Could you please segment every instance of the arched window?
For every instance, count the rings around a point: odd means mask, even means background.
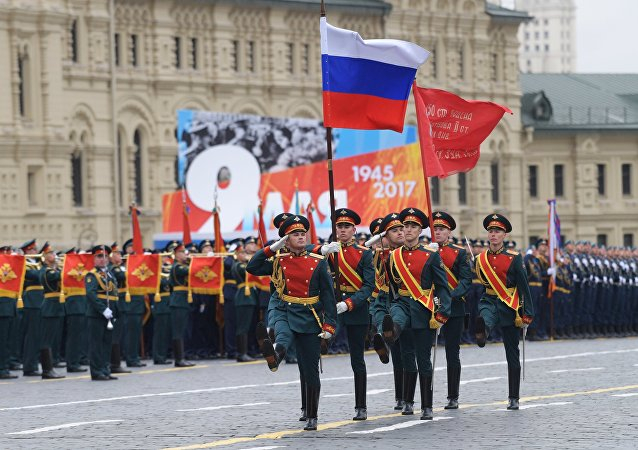
[[[71,168],[72,190],[72,194],[73,206],[78,207],[82,207],[84,202],[83,181],[83,162],[82,151],[79,149],[75,149],[71,155]]]
[[[133,168],[134,174],[134,188],[135,202],[139,205],[143,205],[143,195],[142,172],[142,156],[143,144],[141,132],[138,128],[134,134],[134,140],[133,138],[134,148]]]

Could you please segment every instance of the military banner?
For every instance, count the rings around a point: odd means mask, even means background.
[[[64,263],[62,273],[62,280],[61,285],[62,293],[67,296],[80,295],[84,295],[86,294],[84,279],[87,273],[93,269],[94,265],[94,255],[86,253],[88,254],[68,254],[64,256]]]
[[[24,256],[20,255],[12,255],[0,254],[0,296],[16,299],[20,298],[21,296],[26,270],[26,261]]]
[[[150,294],[158,292],[161,278],[161,259],[159,254],[132,254],[128,256],[126,275],[126,282],[128,291],[130,295],[139,295]]]
[[[223,257],[219,256],[213,256],[211,257],[192,257],[189,268],[189,278],[188,282],[190,292],[198,294],[207,294],[209,295],[220,294],[223,288],[224,280],[224,270]]]
[[[256,276],[251,274],[247,272],[246,278],[246,282],[247,286],[251,288],[254,287],[258,289],[266,292],[270,292],[270,283],[271,277],[267,275],[265,276]]]

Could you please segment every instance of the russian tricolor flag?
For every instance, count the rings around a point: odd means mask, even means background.
[[[338,28],[327,23],[326,18],[322,16],[320,25],[322,62],[324,126],[331,127],[357,129],[389,129],[402,133],[410,90],[418,67],[426,61],[429,55],[428,51],[413,43],[390,39],[363,40],[357,32]]]

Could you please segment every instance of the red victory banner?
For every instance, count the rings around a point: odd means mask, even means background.
[[[161,276],[161,262],[160,255],[156,254],[130,254],[128,258],[126,274],[126,282],[129,295],[140,295],[156,293],[159,291]]]
[[[20,255],[12,255],[0,254],[0,296],[16,299],[20,298],[21,296],[23,284],[26,271],[26,261],[24,256]]]
[[[423,166],[427,177],[445,177],[456,173],[469,171],[477,164],[480,154],[480,145],[489,135],[496,126],[505,112],[512,113],[509,108],[492,102],[467,100],[444,90],[420,88],[414,83],[413,89],[415,101]]]
[[[85,285],[84,281],[86,274],[94,268],[94,256],[91,254],[68,254],[64,256],[64,263],[62,271],[61,291],[65,296],[82,295],[86,295]]]
[[[192,257],[189,268],[189,276],[188,283],[190,292],[198,294],[206,294],[211,295],[220,294],[223,288],[224,280],[224,270],[223,257],[219,256],[213,256],[211,257]]]
[[[270,290],[270,283],[271,277],[267,275],[263,276],[256,276],[251,274],[247,272],[246,275],[246,285],[250,288],[255,287],[262,291],[269,292]]]

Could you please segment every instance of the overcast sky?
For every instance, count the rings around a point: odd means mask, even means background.
[[[577,11],[576,15],[577,29],[577,72],[638,73],[638,0],[605,0],[604,2],[596,0],[576,0]]]
[[[576,71],[583,73],[638,73],[638,0],[575,0],[576,4],[577,67]],[[502,6],[511,7],[515,5],[515,0],[502,0]]]

